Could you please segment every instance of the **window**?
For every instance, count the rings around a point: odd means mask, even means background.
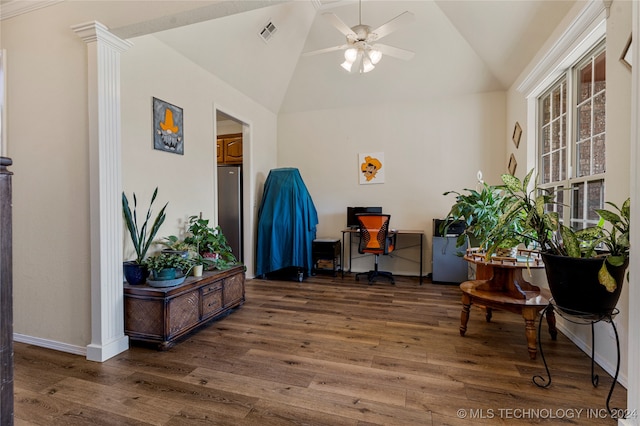
[[[604,206],[606,129],[605,128],[606,108],[606,61],[605,42],[603,41],[569,69],[538,98],[538,117],[539,151],[538,164],[540,187],[557,191],[557,204],[548,208],[557,211],[563,223],[569,223],[573,230],[595,225],[599,219],[594,210]]]

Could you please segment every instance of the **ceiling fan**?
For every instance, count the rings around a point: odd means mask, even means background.
[[[311,56],[339,50],[344,50],[345,61],[340,65],[349,72],[357,71],[364,74],[374,69],[376,64],[381,60],[383,54],[408,61],[414,56],[414,52],[384,44],[376,43],[382,38],[406,25],[414,20],[414,16],[411,12],[406,11],[377,28],[372,30],[370,26],[362,24],[362,0],[359,0],[359,24],[350,28],[334,13],[327,12],[322,15],[328,22],[346,36],[346,43],[341,45],[303,53],[303,56]]]

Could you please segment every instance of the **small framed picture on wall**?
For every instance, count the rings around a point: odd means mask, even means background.
[[[154,97],[153,100],[153,120],[154,130],[153,135],[154,149],[184,155],[184,149],[183,114],[183,109],[164,101]]]
[[[380,152],[376,152],[374,153],[369,153],[359,154],[358,159],[359,181],[360,184],[369,184],[384,183],[385,179],[384,172],[384,168],[385,162],[384,157],[384,153]]]
[[[620,58],[621,62],[629,69],[633,68],[632,67],[632,35],[630,35],[627,41]]]
[[[522,134],[522,129],[519,123],[517,122],[516,121],[514,128],[512,138],[513,142],[518,149],[520,141]]]
[[[508,164],[508,171],[511,175],[515,175],[516,170],[517,166],[517,162],[514,154],[512,153],[510,156],[510,158]]]

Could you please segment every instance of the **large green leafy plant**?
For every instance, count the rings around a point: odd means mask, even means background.
[[[609,272],[607,266],[622,266],[628,261],[629,251],[630,199],[625,200],[620,208],[614,203],[606,202],[616,210],[595,209],[600,219],[597,225],[578,230],[574,230],[561,223],[558,213],[547,208],[556,203],[554,191],[538,188],[536,179],[532,181],[534,170],[533,168],[522,181],[511,175],[502,175],[505,190],[511,195],[512,202],[509,208],[500,218],[497,224],[487,237],[491,242],[488,251],[489,255],[497,247],[501,240],[515,236],[526,240],[535,241],[540,252],[561,256],[567,256],[577,258],[589,258],[598,257],[603,258],[603,264],[599,274],[599,281],[611,292],[616,286],[616,282]],[[524,226],[518,231],[514,231],[510,223],[516,219]]]
[[[168,204],[167,202],[160,210],[151,224],[149,222],[151,218],[152,210],[152,206],[157,196],[158,188],[156,187],[153,193],[144,221],[141,226],[139,226],[137,214],[137,198],[135,193],[133,193],[133,211],[131,210],[127,196],[123,191],[122,196],[123,213],[126,225],[129,232],[134,249],[136,253],[136,263],[142,265],[144,262],[147,252],[151,245],[160,227],[163,223],[166,217],[165,210]]]
[[[456,194],[456,200],[447,215],[440,230],[441,234],[446,234],[448,228],[453,221],[463,221],[465,225],[465,231],[457,237],[457,247],[461,246],[468,240],[481,245],[481,249],[493,245],[492,230],[496,227],[501,216],[509,207],[512,201],[510,196],[501,188],[482,182],[482,190],[464,189],[465,193],[454,191],[447,191],[442,195]],[[498,246],[504,248],[517,246],[521,242],[517,232],[511,232],[509,238],[501,238]],[[510,224],[512,231],[518,231],[521,227],[518,220],[513,220]]]

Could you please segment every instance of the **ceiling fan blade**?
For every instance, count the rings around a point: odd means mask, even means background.
[[[346,36],[356,36],[352,29],[345,24],[338,16],[333,13],[328,12],[322,14],[323,17],[343,34]]]
[[[384,55],[386,55],[400,59],[407,60],[412,59],[415,54],[415,52],[383,44],[377,44],[373,46],[373,47],[379,50]]]
[[[415,15],[408,11],[406,11],[399,15],[377,28],[370,32],[377,35],[376,39],[380,39],[393,32],[410,23],[415,19]]]
[[[330,52],[339,50],[343,50],[347,48],[349,46],[346,44],[343,45],[330,47],[307,52],[305,52],[301,55],[306,56],[312,56],[316,55]]]

